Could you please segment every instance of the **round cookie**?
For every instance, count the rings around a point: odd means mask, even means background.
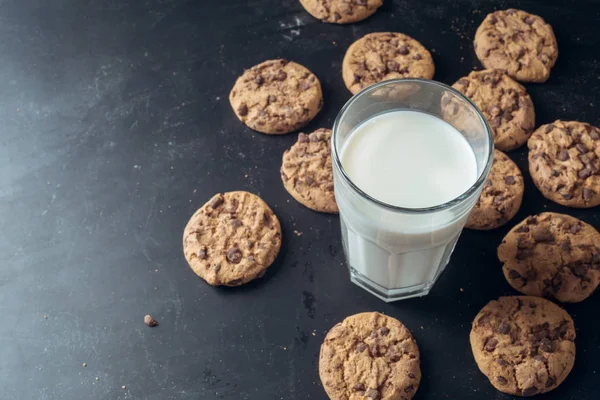
[[[409,330],[396,319],[374,312],[354,314],[334,326],[328,333],[321,347],[319,362],[319,372],[322,383],[330,399],[335,400],[410,400],[417,391],[421,378],[419,349]]]
[[[357,22],[365,19],[375,13],[378,8],[383,5],[383,0],[300,0],[300,2],[307,12],[316,18],[324,22],[342,24]]]
[[[275,259],[281,246],[281,230],[279,221],[267,204],[257,196],[247,192],[237,191],[216,195],[194,213],[184,230],[183,247],[185,257],[193,271],[211,285],[239,286],[262,276]]]
[[[300,133],[297,142],[289,149],[284,152],[280,173],[285,189],[299,202],[309,208],[319,212],[338,213],[338,209],[334,193],[332,163],[330,146],[331,130],[322,128],[307,135]]]
[[[551,124],[543,125],[537,129],[528,141],[529,153],[529,170],[535,184],[545,197],[555,202],[568,207],[585,208],[595,207],[600,204],[600,129],[586,123],[571,121],[567,122],[558,120]]]
[[[488,230],[500,227],[505,224],[515,216],[521,205],[524,189],[524,181],[521,172],[516,164],[505,154],[495,149],[493,165],[480,197],[473,209],[466,224],[466,228],[478,230]]]
[[[296,63],[280,59],[266,61],[247,70],[237,80],[229,96],[231,105],[238,118],[251,129],[268,134],[282,134],[294,131],[304,126],[313,119],[322,107],[323,100],[320,82],[314,74],[304,67]]]
[[[432,79],[435,69],[433,60],[429,51],[414,39],[401,33],[386,32],[368,34],[355,42],[349,47],[345,55],[342,66],[342,75],[347,88],[354,94],[369,86],[382,81],[399,78],[419,78]]]
[[[494,141],[496,148],[505,151],[513,150],[525,144],[533,131],[535,126],[535,113],[532,101],[524,87],[499,70],[472,71],[468,76],[458,80],[453,86],[472,100],[485,116],[494,134]]]
[[[558,48],[555,36],[551,27],[540,17],[517,9],[507,9],[488,14],[476,32],[474,43],[476,55],[485,68],[494,68],[502,70],[519,81],[528,82],[544,82],[549,78],[551,69],[555,64],[558,57]]]
[[[576,336],[573,320],[566,311],[549,301],[541,298],[525,296],[510,296],[489,302],[475,317],[470,334],[470,341],[474,357],[481,372],[487,376],[493,386],[501,392],[513,395],[526,397],[551,391],[562,383],[570,372],[574,364],[576,350],[574,341]]]
[[[562,302],[579,302],[590,296],[600,283],[600,234],[591,226],[571,216],[554,213],[543,213],[537,216],[531,216],[517,225],[506,235],[498,249],[498,257],[503,264],[503,272],[510,285],[517,290],[528,295],[550,297]]]

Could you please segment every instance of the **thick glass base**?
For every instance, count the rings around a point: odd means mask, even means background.
[[[386,302],[391,302],[416,297],[421,297],[427,295],[437,280],[437,279],[445,269],[446,265],[443,266],[438,272],[434,278],[430,281],[408,287],[396,288],[386,288],[372,281],[354,269],[350,267],[350,276],[353,283],[369,292],[375,296]]]

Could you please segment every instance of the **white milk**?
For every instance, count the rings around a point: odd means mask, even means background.
[[[467,140],[453,126],[438,118],[418,111],[394,111],[375,116],[357,127],[346,140],[340,154],[342,165],[350,180],[362,191],[374,198],[388,204],[405,208],[423,208],[439,205],[454,199],[468,190],[477,181],[478,173],[475,155]],[[418,291],[429,288],[446,265],[472,205],[424,214],[403,213],[367,204],[365,200],[336,185],[336,196],[340,210],[342,230],[350,267],[385,290],[413,287]]]

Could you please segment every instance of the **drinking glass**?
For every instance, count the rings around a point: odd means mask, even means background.
[[[396,79],[382,82],[368,87],[351,98],[339,113],[333,127],[332,152],[335,195],[339,210],[344,251],[349,269],[351,281],[387,302],[428,294],[448,263],[454,248],[471,211],[479,197],[493,161],[493,134],[484,117],[475,105],[461,93],[442,83],[420,79]],[[424,208],[404,208],[385,203],[369,195],[354,184],[345,171],[340,158],[345,143],[355,128],[370,119],[383,113],[402,110],[420,111],[442,119],[458,130],[469,143],[475,156],[477,167],[477,180],[467,191],[446,203]],[[412,171],[397,171],[398,175]]]

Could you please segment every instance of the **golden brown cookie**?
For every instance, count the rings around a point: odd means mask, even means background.
[[[427,49],[414,39],[401,33],[386,32],[368,34],[355,42],[349,47],[343,60],[342,69],[343,78],[347,88],[354,94],[369,86],[382,81],[399,78],[419,78],[432,79],[435,69],[432,57]]]
[[[374,312],[368,312],[353,315],[334,326],[327,335],[321,347],[319,362],[319,372],[322,383],[330,399],[336,400],[410,400],[417,391],[421,378],[419,349],[409,330],[396,319]]]
[[[475,51],[479,59],[485,68],[493,68],[502,70],[519,81],[528,82],[544,82],[549,78],[551,69],[555,64],[558,57],[558,46],[551,26],[538,16],[516,9],[495,11],[487,16],[477,30],[474,41]]]
[[[497,148],[504,151],[509,151],[517,148],[525,144],[533,131],[535,126],[535,113],[532,101],[524,87],[499,70],[472,71],[468,76],[460,79],[453,86],[472,100],[482,112],[488,121],[494,133],[494,143]]]
[[[304,67],[295,63],[279,59],[266,61],[247,70],[237,80],[229,96],[231,105],[238,118],[251,129],[268,134],[283,134],[298,130],[312,120],[321,109],[323,100],[320,82],[314,74]]]
[[[316,18],[324,22],[342,24],[357,22],[365,19],[375,13],[378,8],[383,4],[383,0],[300,0],[300,2],[307,12]]]
[[[551,124],[543,125],[537,129],[528,141],[529,153],[529,170],[535,184],[545,197],[555,202],[565,206],[580,208],[587,208],[594,207],[600,204],[600,129],[586,123],[571,121],[562,121],[558,120]]]
[[[322,128],[308,135],[300,132],[297,142],[289,149],[284,152],[280,173],[285,189],[299,202],[307,207],[319,212],[338,213],[338,209],[334,193],[332,163],[330,146],[331,130]]]
[[[497,390],[508,394],[526,397],[548,392],[559,386],[569,374],[574,364],[576,350],[574,341],[576,334],[573,321],[567,312],[551,302],[542,298],[523,296],[500,297],[497,301],[490,301],[474,319],[470,336],[470,341],[474,357],[479,368]]]
[[[466,228],[478,230],[487,230],[497,228],[505,224],[515,216],[521,206],[524,189],[524,183],[522,174],[517,165],[505,154],[495,149],[494,161],[489,175],[479,199],[473,209],[466,224]]]
[[[498,257],[503,264],[503,272],[510,285],[517,290],[528,295],[549,297],[562,302],[579,302],[590,296],[600,283],[600,234],[591,226],[571,216],[554,213],[543,213],[528,218],[517,225],[506,235],[498,249]]]
[[[193,271],[211,285],[238,286],[262,276],[275,259],[281,246],[281,230],[279,221],[267,204],[257,196],[247,192],[237,191],[216,195],[194,213],[184,230],[183,241],[184,255]]]

